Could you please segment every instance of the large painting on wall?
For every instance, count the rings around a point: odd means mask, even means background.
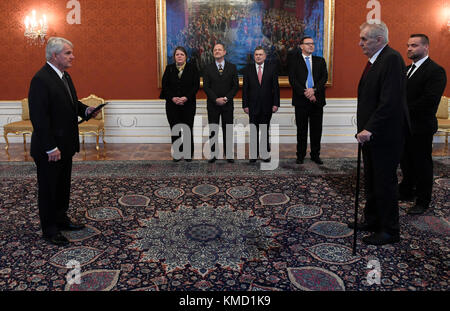
[[[240,74],[245,66],[252,61],[254,48],[259,45],[263,46],[267,53],[267,60],[278,64],[281,86],[289,86],[288,79],[288,63],[292,56],[299,52],[300,39],[306,35],[312,37],[316,43],[314,55],[323,56],[327,62],[329,74],[328,85],[332,84],[332,76],[334,17],[334,0],[217,0],[213,1],[205,0],[156,0],[158,64],[159,83],[166,65],[174,61],[172,56],[175,46],[182,46],[186,48],[190,60],[196,62],[201,73],[207,63],[213,62],[212,47],[218,42],[224,43],[227,51],[226,59],[236,65]]]

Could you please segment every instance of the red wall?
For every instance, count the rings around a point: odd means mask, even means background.
[[[45,11],[50,25],[50,35],[66,37],[74,43],[75,62],[70,71],[81,98],[93,93],[106,99],[158,99],[160,91],[157,86],[156,19],[155,0],[78,0],[81,4],[81,25],[70,25],[66,23],[66,15],[70,10],[66,8],[67,0],[0,0],[0,28],[3,32],[0,38],[0,100],[16,100],[27,96],[29,82],[34,73],[45,63],[44,47],[28,46],[23,35],[24,29],[23,20],[34,8],[38,14]],[[447,18],[444,13],[447,0],[407,0],[385,1],[381,0],[381,17],[388,25],[390,32],[390,45],[406,56],[406,43],[410,33],[428,33],[431,43],[430,56],[445,68],[450,76],[450,60],[448,53],[450,46],[450,32],[447,27]],[[333,85],[327,92],[327,97],[336,98],[355,97],[357,84],[366,60],[358,46],[359,26],[367,17],[366,0],[335,0],[335,9],[333,76]],[[282,89],[282,98],[291,98],[291,91],[288,87]],[[205,98],[204,92],[200,90],[198,98]],[[448,86],[444,95],[450,96]]]

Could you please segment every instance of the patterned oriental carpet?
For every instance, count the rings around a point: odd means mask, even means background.
[[[233,165],[220,160],[213,164],[202,161],[184,162],[152,161],[75,162],[73,168],[70,218],[87,225],[83,231],[63,233],[72,243],[67,247],[57,247],[42,240],[38,215],[36,173],[33,162],[0,162],[0,291],[20,290],[35,291],[125,290],[148,291],[295,291],[299,290],[336,291],[449,290],[450,249],[449,194],[450,183],[448,169],[450,157],[437,157],[435,163],[432,207],[424,215],[410,216],[404,212],[413,202],[400,203],[401,242],[385,246],[367,246],[360,241],[364,233],[358,233],[357,255],[352,256],[353,232],[345,224],[353,220],[356,173],[356,158],[327,159],[321,167],[308,160],[302,165],[296,165],[293,159],[281,160],[278,170],[262,172],[258,166],[239,159]],[[360,211],[364,205],[364,191],[360,191]],[[77,283],[76,268],[81,275]]]

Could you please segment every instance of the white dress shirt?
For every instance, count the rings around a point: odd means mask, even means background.
[[[224,59],[223,61],[219,63],[219,62],[216,61],[216,65],[219,71],[219,65],[223,66],[222,67],[222,71],[224,69],[225,61]]]
[[[259,66],[261,66],[261,71],[263,74],[264,68],[264,62],[260,65],[259,65],[256,63],[255,62],[256,71],[258,74]]]
[[[409,77],[411,77],[417,70],[426,60],[427,58],[428,60],[428,55],[418,61],[416,62],[411,63],[416,66],[415,67],[413,71]],[[411,67],[410,67],[407,73],[408,76],[411,70]]]
[[[369,60],[372,65],[374,63],[381,52],[386,46],[387,44],[385,45],[374,54]]]

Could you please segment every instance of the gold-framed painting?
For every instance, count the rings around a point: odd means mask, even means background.
[[[325,57],[328,69],[328,86],[332,85],[333,74],[333,49],[335,0],[217,0],[213,1],[201,0],[155,0],[156,6],[156,15],[158,70],[158,86],[161,87],[161,80],[166,66],[173,62],[172,53],[176,46],[183,46],[187,50],[190,61],[195,61],[201,73],[205,65],[214,61],[212,50],[215,43],[224,43],[227,51],[226,60],[236,64],[240,78],[240,85],[242,85],[242,70],[249,63],[253,61],[253,52],[255,47],[260,45],[265,48],[267,55],[267,60],[278,64],[280,86],[289,86],[288,75],[288,64],[291,57],[300,51],[299,47],[302,36],[311,36],[316,43],[314,55]]]

